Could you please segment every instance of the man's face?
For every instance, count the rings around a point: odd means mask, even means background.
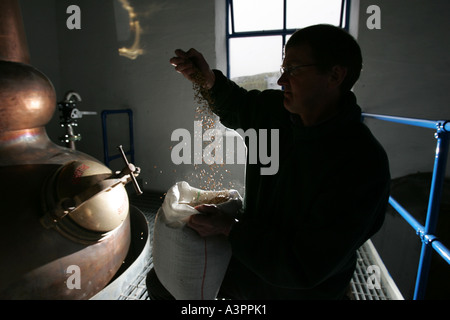
[[[319,111],[314,109],[321,103],[328,92],[328,87],[329,73],[320,73],[316,65],[317,63],[313,58],[309,45],[304,44],[287,49],[285,53],[285,58],[282,66],[289,69],[299,66],[304,66],[296,68],[291,72],[284,72],[278,80],[278,84],[284,87],[284,106],[289,112],[301,115]]]

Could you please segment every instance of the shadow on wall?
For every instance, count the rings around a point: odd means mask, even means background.
[[[411,226],[389,205],[384,224],[380,231],[374,236],[372,240],[391,275],[405,299],[413,299],[416,279],[421,249],[421,241]],[[425,224],[432,173],[417,173],[391,180],[391,194],[421,225]],[[425,299],[450,299],[450,266],[433,250],[431,266]],[[443,190],[438,225],[436,233],[442,243],[448,248],[450,244],[450,179],[446,179]]]

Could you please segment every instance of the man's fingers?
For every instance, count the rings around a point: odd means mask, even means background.
[[[189,58],[189,56],[187,53],[180,49],[175,50],[175,52],[176,56],[171,58],[170,61],[171,64],[176,67],[177,66],[183,64],[192,64],[192,62]]]
[[[212,88],[214,84],[215,80],[215,76],[213,72],[210,68],[207,62],[204,58],[202,54],[195,49],[191,48],[186,52],[180,49],[175,49],[175,57],[170,58],[170,63],[174,66],[176,71],[184,75],[188,79],[193,82],[199,83],[198,79],[194,78],[194,74],[200,72],[205,80],[205,81],[200,84],[208,89]]]
[[[175,68],[176,71],[180,73],[187,74],[185,75],[190,75],[194,73],[196,69],[194,67],[192,64],[193,63],[180,63],[182,64],[178,64]]]
[[[189,58],[188,54],[184,51],[180,49],[176,49],[175,52],[176,56],[183,58]]]
[[[178,57],[174,57],[170,59],[170,62],[173,66],[177,67],[176,66],[185,62],[185,59],[183,58]]]
[[[193,48],[192,48],[185,52],[185,53],[188,58],[196,60],[197,59],[203,59],[203,55],[200,52]]]
[[[216,205],[212,204],[203,204],[195,207],[196,210],[202,213],[210,214],[215,213],[217,213],[219,209],[218,209]]]
[[[207,224],[207,217],[201,214],[195,214],[190,217],[189,222],[190,223],[194,225],[198,225],[199,226]]]
[[[206,220],[203,218],[207,218],[199,214],[193,214],[188,221],[187,225],[194,230],[202,237],[203,237],[208,235],[208,231],[210,227]]]

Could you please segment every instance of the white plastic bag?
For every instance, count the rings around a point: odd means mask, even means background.
[[[236,190],[216,191],[207,191],[191,187],[187,182],[178,182],[168,191],[164,201],[156,216],[153,240],[153,262],[156,274],[163,285],[177,300],[210,300],[215,299],[222,283],[231,255],[231,248],[226,237],[221,235],[202,238],[192,229],[186,226],[189,216],[200,213],[193,207],[201,203],[210,203],[221,197],[227,197],[227,201],[216,205],[223,211],[234,216],[242,206],[242,198]]]

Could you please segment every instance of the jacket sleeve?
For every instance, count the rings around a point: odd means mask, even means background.
[[[210,98],[209,104],[212,111],[220,118],[220,122],[225,126],[232,129],[241,129],[246,130],[250,128],[257,129],[266,124],[264,117],[269,113],[275,115],[286,110],[275,107],[280,105],[282,93],[280,90],[267,90],[263,91],[255,90],[246,90],[224,76],[223,73],[217,70],[213,70],[216,76],[216,80],[214,85],[209,92]]]

